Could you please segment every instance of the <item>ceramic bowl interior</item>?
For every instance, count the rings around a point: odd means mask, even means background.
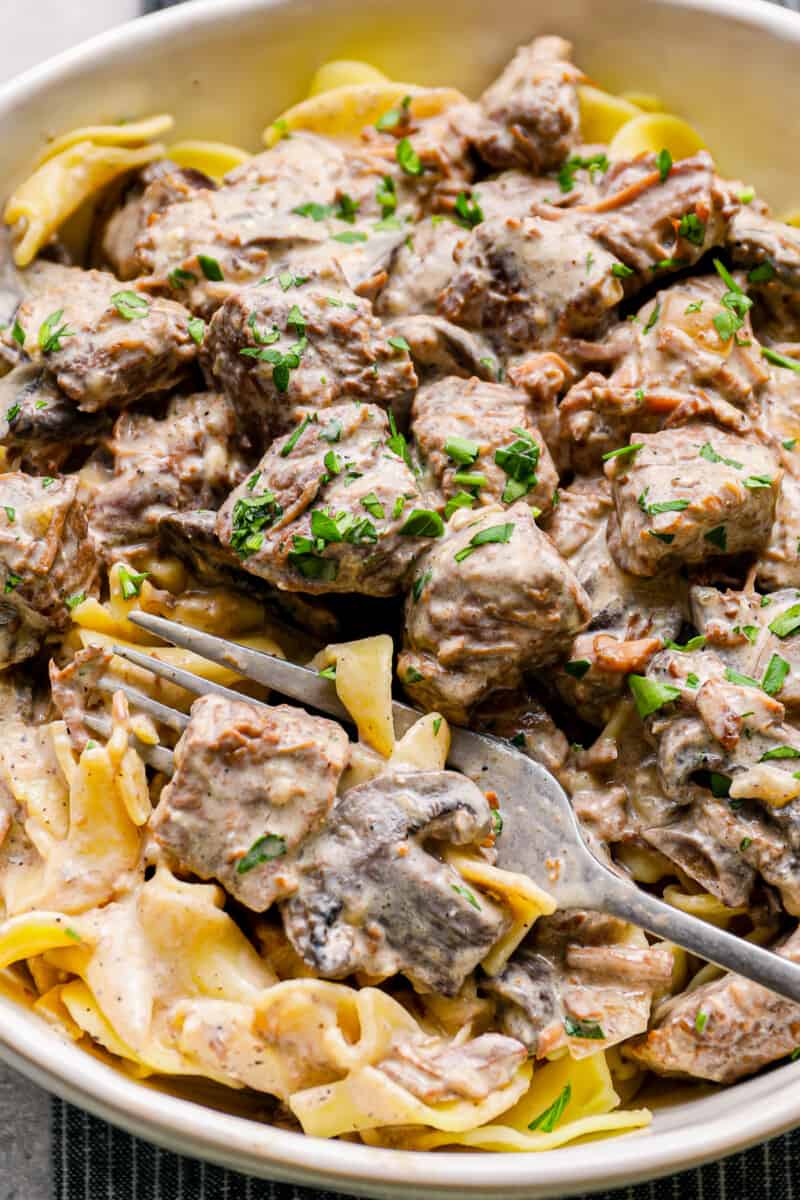
[[[497,73],[517,45],[539,33],[561,33],[575,43],[577,60],[594,80],[609,88],[653,91],[700,128],[723,171],[756,186],[779,214],[800,204],[800,16],[756,0],[561,0],[555,8],[542,0],[449,0],[445,5],[421,0],[200,0],[109,33],[34,70],[0,90],[0,175],[4,195],[24,176],[43,141],[72,127],[166,110],[177,115],[177,136],[229,140],[257,151],[266,121],[304,95],[313,72],[326,58],[367,58],[395,78],[424,83],[448,83],[474,95]],[[0,1055],[51,1090],[155,1142],[255,1174],[376,1196],[562,1197],[678,1170],[780,1133],[800,1121],[800,1061],[732,1087],[678,1101],[658,1110],[651,1131],[539,1154],[403,1153],[308,1138],[215,1110],[129,1079],[71,1044],[18,1004],[0,994]]]

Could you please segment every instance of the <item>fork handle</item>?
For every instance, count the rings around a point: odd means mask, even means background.
[[[680,946],[706,960],[764,986],[787,999],[800,1003],[800,964],[729,933],[682,911],[643,891],[604,868],[601,880],[593,881],[592,907],[622,919]]]

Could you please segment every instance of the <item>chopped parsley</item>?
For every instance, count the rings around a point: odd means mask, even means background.
[[[254,358],[272,364],[272,380],[278,392],[285,393],[288,389],[291,371],[298,367],[308,344],[307,338],[303,335],[284,352],[270,346],[246,347],[239,351],[242,356]],[[261,335],[265,339],[273,340],[271,334]]]
[[[648,320],[643,329],[644,334],[648,334],[658,322],[661,310],[661,305],[660,301],[656,301],[655,305],[649,316]]]
[[[752,838],[748,837],[744,837],[741,841],[739,846],[739,850],[743,852],[749,848],[752,843]]]
[[[296,568],[306,579],[311,579],[329,581],[335,580],[338,573],[338,564],[336,560],[323,557],[319,551],[317,542],[312,538],[294,535],[293,540],[293,549],[289,553],[287,557],[289,564]]]
[[[752,283],[758,283],[769,282],[774,278],[777,273],[774,266],[770,261],[766,260],[750,270],[747,276],[748,281]]]
[[[662,501],[648,502],[647,495],[650,487],[646,487],[637,499],[637,503],[644,513],[648,515],[658,515],[663,513],[683,511],[689,507],[690,501],[683,499],[679,499],[668,501]]]
[[[688,687],[695,689],[699,686],[699,677],[695,672],[691,672],[687,674],[686,681]]]
[[[324,678],[330,681],[335,681],[336,677],[336,665],[335,663],[318,671],[319,678]]]
[[[465,898],[474,908],[480,911],[480,905],[475,896],[467,887],[458,885],[451,885],[453,891]]]
[[[16,509],[11,506],[4,506],[4,510],[6,515],[9,522],[13,524],[16,518]]]
[[[581,679],[589,670],[592,663],[588,660],[573,660],[568,662],[564,665],[564,669],[567,674],[577,679]]]
[[[193,284],[197,282],[197,276],[194,272],[181,268],[175,268],[168,273],[167,280],[171,287],[176,290],[186,288],[189,284]]]
[[[119,315],[130,321],[142,318],[148,315],[150,307],[146,297],[140,293],[132,290],[124,290],[112,294],[111,301]]]
[[[725,524],[713,528],[704,533],[704,539],[719,549],[723,554],[727,549],[727,532]]]
[[[383,505],[374,492],[370,492],[367,496],[363,497],[361,501],[362,506],[376,519],[383,519],[385,516],[385,510]]]
[[[769,488],[774,482],[773,478],[765,475],[749,475],[744,481],[744,487],[755,490],[761,488]]]
[[[565,1031],[568,1037],[572,1037],[590,1040],[603,1040],[606,1036],[602,1027],[598,1022],[587,1020],[579,1020],[567,1015],[564,1019],[564,1025]]]
[[[800,604],[794,604],[789,607],[771,622],[768,627],[771,632],[780,638],[784,638],[796,632],[800,626]]]
[[[438,736],[439,731],[441,727],[443,717],[439,716],[434,719],[432,724],[434,736]]]
[[[496,839],[502,834],[504,823],[502,815],[499,809],[493,809],[492,811],[493,833]]]
[[[680,689],[671,685],[661,683],[648,677],[635,674],[630,674],[627,679],[628,685],[633,697],[639,716],[643,719],[680,697]]]
[[[203,319],[198,317],[190,317],[187,323],[187,328],[190,335],[194,342],[199,345],[203,340],[205,332],[205,323]]]
[[[279,287],[285,292],[293,286],[299,287],[308,280],[309,276],[296,275],[289,271],[279,274],[278,279]]]
[[[61,340],[67,337],[74,336],[75,332],[65,324],[58,324],[63,316],[63,309],[59,309],[49,315],[42,323],[38,332],[38,344],[44,354],[61,350]]]
[[[21,406],[19,402],[16,402],[6,410],[6,419],[10,425],[18,416],[21,410]]]
[[[706,233],[706,224],[698,218],[695,212],[687,212],[681,219],[678,231],[680,236],[684,238],[692,244],[698,246],[702,246],[704,242]]]
[[[261,496],[241,497],[235,503],[232,514],[232,528],[230,544],[241,559],[245,559],[260,549],[263,543],[263,530],[274,523],[282,514],[282,508],[271,491],[266,491]]]
[[[445,519],[449,520],[453,513],[460,508],[473,508],[475,500],[475,495],[464,491],[459,491],[447,501],[444,511]]]
[[[47,476],[42,478],[42,488],[45,489],[49,488],[52,484],[56,482],[55,478]]]
[[[12,328],[12,337],[20,347],[24,347],[26,335],[19,322],[16,318]]]
[[[455,202],[455,210],[459,223],[470,229],[483,221],[484,214],[477,197],[462,191],[458,195]]]
[[[572,190],[575,184],[575,176],[578,170],[585,169],[590,172],[590,176],[593,180],[597,172],[603,173],[609,169],[609,160],[605,153],[601,152],[588,157],[572,156],[563,163],[559,170],[557,178],[561,192],[566,193]]]
[[[660,179],[662,183],[666,181],[672,169],[673,163],[672,155],[668,149],[662,148],[658,153],[656,157],[656,164],[660,175]]]
[[[704,648],[706,644],[706,637],[702,635],[698,635],[689,639],[686,643],[682,644],[672,641],[665,642],[665,648],[684,653],[692,652]]]
[[[407,137],[403,137],[397,143],[395,150],[395,157],[402,170],[407,174],[413,176],[418,176],[422,174],[423,168],[421,160],[410,141]]]
[[[618,458],[633,456],[636,452],[644,447],[644,443],[638,443],[623,446],[602,455],[602,461],[609,461]]]
[[[701,300],[702,301],[694,301],[689,303],[683,313],[687,315],[701,311],[705,302]]]
[[[388,338],[387,339],[387,343],[394,349],[406,352],[410,352],[410,346],[405,337],[399,336],[393,336]]]
[[[710,442],[706,442],[699,450],[700,457],[712,463],[721,463],[736,469],[743,469],[743,464],[735,460],[727,458],[716,452]]]
[[[759,681],[750,676],[738,672],[731,668],[726,668],[725,673],[725,679],[729,682],[741,686],[755,687],[759,688],[761,685]]]
[[[518,748],[521,748],[525,746],[526,742],[525,735],[521,732],[516,733],[518,734],[513,735],[510,739],[511,744]]]
[[[382,181],[377,186],[375,197],[377,203],[381,206],[382,216],[384,220],[395,213],[397,205],[397,198],[395,182],[391,176],[388,175],[383,177]]]
[[[444,448],[447,455],[454,461],[463,465],[472,465],[478,457],[480,450],[479,444],[469,439],[454,434],[446,440]]]
[[[611,269],[612,275],[621,278],[626,278],[634,274],[634,272],[632,268],[620,262],[616,262],[612,264]]]
[[[402,535],[418,537],[430,537],[439,538],[444,532],[444,524],[440,515],[432,510],[414,508],[398,532]]]
[[[283,836],[267,833],[256,840],[245,854],[241,857],[236,866],[236,874],[245,874],[257,867],[285,855],[287,851],[287,845],[286,840]]]
[[[202,254],[198,254],[197,259],[202,272],[204,276],[208,281],[215,282],[223,281],[224,277],[219,262],[213,257]]]
[[[457,552],[454,556],[456,562],[462,562],[482,545],[496,543],[509,543],[515,527],[515,523],[506,523],[481,530],[472,537],[467,545]]]
[[[401,101],[399,108],[393,108],[381,115],[375,123],[375,128],[381,132],[393,129],[401,124],[405,124],[409,118],[411,99],[410,95],[406,95]]]
[[[22,577],[19,575],[11,572],[7,575],[4,587],[4,593],[8,594],[14,591],[19,584],[22,583]]]
[[[761,686],[768,695],[776,695],[782,688],[785,680],[790,671],[790,664],[778,654],[773,654],[766,669]]]
[[[145,572],[137,573],[129,571],[124,565],[120,565],[118,572],[118,579],[123,600],[129,600],[140,595],[141,589],[141,585],[148,576],[149,572]]]
[[[389,411],[390,436],[387,440],[387,448],[398,457],[402,459],[411,470],[412,466],[409,450],[405,436],[397,430],[393,411]]]
[[[781,745],[766,752],[757,760],[760,762],[784,759],[795,759],[800,758],[800,750],[788,745]]]
[[[66,598],[65,603],[66,606],[69,611],[75,610],[74,609],[86,600],[86,592],[80,592],[79,593],[75,593]]]
[[[794,449],[797,442],[797,438],[786,438],[788,439],[783,439],[781,444],[783,448],[790,451]]]
[[[570,1101],[572,1092],[571,1084],[567,1083],[555,1101],[532,1121],[528,1124],[528,1130],[533,1131],[539,1129],[543,1133],[551,1133],[561,1118]]]
[[[406,672],[404,680],[404,683],[409,684],[413,684],[419,682],[423,679],[423,675],[414,667],[409,667]]]
[[[334,235],[332,239],[345,244],[353,244],[366,242],[369,239],[367,233],[356,231],[345,231]]]
[[[414,581],[412,589],[412,595],[415,602],[419,601],[425,588],[432,578],[432,571],[428,570],[417,577]]]
[[[796,359],[773,350],[767,347],[761,347],[761,355],[771,364],[795,371],[800,373],[800,359]]]
[[[694,1026],[697,1033],[702,1034],[705,1029],[708,1019],[708,1013],[702,1009],[698,1009],[695,1019]]]
[[[514,426],[512,430],[518,437],[508,446],[495,451],[494,462],[509,476],[501,498],[504,503],[512,503],[532,490],[538,482],[536,472],[540,456],[540,446],[526,430]]]

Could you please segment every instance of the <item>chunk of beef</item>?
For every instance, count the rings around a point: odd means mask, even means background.
[[[567,464],[559,434],[560,424],[560,398],[575,378],[574,369],[559,355],[552,352],[533,352],[510,361],[506,375],[510,385],[527,393],[533,405],[534,418],[555,462],[560,469]]]
[[[561,407],[560,416],[565,455],[576,470],[589,471],[599,468],[602,455],[623,446],[634,430],[652,434],[668,423],[677,424],[706,413],[713,419],[739,432],[746,432],[750,425],[743,411],[770,376],[752,332],[747,312],[737,337],[723,339],[713,320],[731,313],[721,301],[726,292],[722,280],[714,277],[684,280],[661,292],[638,312],[636,320],[617,333],[614,348],[618,360],[609,379],[593,370],[572,387]]]
[[[282,908],[285,930],[297,953],[324,978],[342,978],[358,969],[378,978],[404,972],[419,991],[433,991],[450,996],[456,994],[466,978],[508,927],[508,918],[492,901],[467,889],[457,872],[427,851],[424,844],[431,840],[458,845],[483,842],[491,828],[491,811],[482,793],[468,778],[449,771],[409,771],[384,776],[350,789],[339,798],[327,826],[301,855],[299,890]]]
[[[495,1033],[487,1033],[464,1042],[456,1042],[432,1035],[396,1042],[388,1055],[376,1064],[376,1068],[400,1086],[427,1104],[436,1104],[463,1099],[479,1101],[508,1084],[527,1057],[526,1047],[514,1039]]]
[[[203,345],[203,358],[208,374],[232,401],[243,424],[259,447],[293,426],[298,409],[316,411],[350,398],[387,406],[414,388],[417,382],[411,360],[402,343],[390,344],[368,301],[361,300],[347,287],[339,273],[313,277],[286,289],[278,278],[233,293],[215,315]]]
[[[93,235],[95,265],[112,271],[118,279],[131,280],[139,273],[139,263],[136,251],[137,240],[146,230],[153,214],[170,205],[188,200],[199,190],[214,189],[213,181],[197,169],[179,167],[167,158],[148,164],[125,181],[122,190],[103,205],[95,220]]]
[[[76,447],[89,448],[108,429],[109,419],[107,413],[80,413],[41,368],[31,363],[20,363],[0,380],[0,444],[6,448],[8,455],[7,461],[34,473],[51,474],[57,472]]]
[[[398,218],[412,212],[418,190],[433,187],[438,172],[431,170],[416,178],[403,172],[395,159],[393,137],[374,135],[379,144],[349,145],[304,133],[295,133],[228,174],[219,188],[196,191],[154,212],[136,242],[134,254],[139,273],[147,273],[146,288],[164,292],[179,288],[190,308],[208,317],[231,292],[272,272],[298,271],[298,265],[313,260],[319,269],[340,262],[351,284],[371,294],[383,284],[391,257],[406,235],[401,223],[375,228],[382,211],[379,196],[389,175]],[[446,156],[441,149],[424,164],[429,167]]]
[[[472,708],[493,690],[517,686],[525,670],[549,665],[562,655],[590,615],[588,598],[571,569],[533,519],[529,505],[520,500],[507,510],[488,508],[479,514],[462,513],[452,517],[443,538],[416,563],[415,581],[406,606],[406,647],[400,657],[398,673],[409,695],[427,709],[436,710],[463,724]]]
[[[107,407],[125,407],[151,394],[173,388],[186,374],[196,355],[196,346],[187,328],[188,314],[182,306],[167,300],[150,299],[138,292],[120,289],[119,281],[108,273],[73,269],[59,282],[21,303],[15,320],[26,336],[23,348],[34,365],[42,370],[81,411],[91,413]],[[12,336],[7,330],[2,336],[8,341]]]
[[[69,620],[68,598],[90,592],[95,582],[97,563],[83,508],[77,498],[78,482],[76,478],[38,478],[16,472],[0,475],[0,577],[2,584],[0,603],[0,665],[16,662],[33,655],[46,634],[65,630]]]
[[[740,847],[745,838],[741,836],[737,845],[730,847],[716,835],[714,828],[715,822],[706,819],[706,802],[698,801],[677,820],[666,825],[643,831],[642,836],[647,843],[652,846],[678,867],[704,890],[717,898],[728,907],[746,906],[750,900],[756,878],[756,871],[745,859]]]
[[[511,503],[523,496],[532,504],[543,510],[549,508],[558,483],[558,477],[548,450],[534,422],[532,406],[524,393],[499,384],[449,377],[420,388],[414,399],[411,418],[411,431],[428,477],[444,503],[458,497],[457,503],[469,508],[476,503]],[[470,477],[485,479],[478,485],[469,482]]]
[[[89,512],[90,527],[107,560],[134,555],[158,539],[160,522],[167,513],[200,507],[215,509],[244,476],[246,467],[238,447],[238,431],[233,405],[223,396],[211,392],[172,397],[162,417],[127,411],[117,420],[110,448],[114,456],[114,475],[94,497]]]
[[[313,420],[305,419],[290,436],[275,441],[248,480],[232,493],[218,514],[216,529],[223,546],[231,546],[238,552],[244,569],[284,590],[311,592],[360,592],[371,595],[391,595],[402,589],[406,575],[429,538],[436,536],[441,524],[435,513],[415,519],[412,513],[426,502],[418,493],[416,480],[390,431],[385,413],[374,405],[354,403],[332,406]]]
[[[677,638],[687,610],[686,585],[676,573],[663,573],[650,580],[629,574],[618,567],[609,550],[606,530],[613,507],[609,485],[603,477],[580,477],[569,488],[562,490],[546,531],[571,567],[590,600],[592,615],[588,627],[574,639],[567,667],[556,672],[554,679],[559,693],[584,719],[601,725],[610,717],[611,709],[624,691],[628,673],[642,671],[650,657],[669,640]]]
[[[725,974],[721,978],[678,996],[662,1010],[647,1037],[624,1048],[624,1056],[662,1075],[678,1075],[711,1080],[720,1083],[732,1083],[789,1054],[800,1040],[800,1007],[759,985],[733,974]],[[796,931],[776,952],[797,962],[800,955],[800,937]]]
[[[474,377],[493,381],[498,377],[499,367],[490,343],[482,336],[461,328],[439,317],[426,314],[419,314],[396,318],[385,323],[386,338],[403,338],[407,343],[419,380],[428,382],[442,377],[455,376],[468,379]]]
[[[264,912],[275,900],[291,895],[298,883],[298,857],[306,840],[324,823],[349,756],[348,739],[339,725],[287,705],[272,707],[207,694],[193,703],[189,724],[175,748],[175,774],[161,795],[153,826],[157,841],[179,867],[204,879],[216,878],[232,896],[251,909]]]
[[[536,175],[559,166],[579,140],[580,116],[578,106],[577,85],[583,74],[570,62],[572,49],[569,43],[559,37],[542,37],[520,48],[500,76],[484,93],[477,104],[459,114],[458,123],[484,161],[496,168],[515,166],[525,167]]]
[[[609,521],[609,546],[618,565],[636,575],[650,576],[683,563],[700,563],[714,556],[761,549],[768,540],[783,474],[773,454],[764,445],[722,432],[712,425],[695,424],[652,434],[633,432],[631,443],[641,446],[635,453],[611,459],[605,470],[612,482],[615,509]]]
[[[254,593],[281,620],[289,623],[293,630],[306,631],[317,642],[320,649],[326,644],[341,639],[341,627],[336,616],[323,600],[298,593],[281,592],[245,570],[239,554],[229,546],[223,546],[216,534],[217,514],[210,510],[195,510],[181,513],[170,512],[159,520],[159,535],[161,546],[187,564],[193,575],[202,585],[214,587],[222,585],[246,593]]]
[[[455,251],[459,267],[440,296],[438,311],[447,319],[490,336],[500,354],[525,351],[535,347],[547,348],[566,336],[587,336],[601,329],[624,294],[621,282],[612,270],[617,260],[586,232],[572,210],[539,206],[533,216],[496,218],[483,221]]]
[[[739,206],[733,189],[716,175],[712,159],[705,151],[675,162],[664,178],[656,154],[641,155],[630,161],[615,162],[601,178],[597,200],[584,206],[584,225],[600,243],[623,263],[626,295],[645,286],[653,279],[694,264],[710,249],[723,244],[731,218]]]
[[[60,669],[52,659],[49,665],[49,673],[53,703],[64,721],[71,740],[78,753],[82,753],[90,737],[85,722],[87,710],[95,706],[98,699],[97,684],[104,674],[112,656],[110,652],[99,646],[90,646],[77,653],[73,659]]]
[[[523,687],[513,691],[500,691],[493,693],[472,713],[471,728],[511,741],[531,757],[552,772],[556,772],[565,762],[569,748],[566,736],[543,705]]]
[[[797,292],[800,287],[800,231],[797,227],[775,219],[749,206],[743,206],[732,221],[728,233],[728,239],[735,262],[750,269],[748,278],[751,285],[756,285],[763,296],[770,298],[781,292]]]
[[[653,991],[670,982],[673,966],[671,953],[648,946],[645,935],[615,918],[578,910],[567,910],[539,920],[527,939],[498,977],[482,982],[483,989],[499,998],[498,1017],[501,1030],[522,1042],[535,1057],[544,1057],[566,1047],[574,1059],[588,1056],[646,1030]]]
[[[776,654],[786,665],[781,670],[780,688],[776,694],[780,701],[794,716],[800,706],[800,609],[796,589],[783,589],[765,597],[750,591],[739,592],[696,586],[690,590],[692,618],[697,629],[706,639],[706,644],[726,666],[740,673],[761,680]]]

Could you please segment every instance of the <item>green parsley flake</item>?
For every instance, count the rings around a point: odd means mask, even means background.
[[[530,1131],[539,1130],[543,1133],[552,1133],[570,1101],[572,1092],[571,1084],[567,1083],[555,1101],[527,1125]]]
[[[124,565],[120,565],[118,572],[118,579],[123,600],[129,600],[139,595],[141,591],[141,585],[148,576],[148,572],[135,573],[128,570]]]
[[[49,315],[41,324],[38,334],[38,344],[44,354],[62,350],[61,339],[75,335],[75,331],[68,328],[66,324],[58,325],[63,315],[63,309],[59,309]]]
[[[16,341],[19,346],[24,348],[26,334],[19,323],[18,319],[15,319],[12,329],[12,338]]]
[[[467,887],[453,884],[451,886],[453,891],[465,898],[474,908],[480,911],[481,906],[473,893]]]
[[[8,594],[14,591],[19,584],[22,583],[22,577],[10,571],[6,578],[5,584],[3,589],[5,594]]]
[[[194,272],[181,268],[175,268],[168,273],[167,278],[168,282],[173,289],[177,290],[185,288],[189,285],[197,282],[197,276]]]
[[[458,194],[455,203],[455,211],[459,220],[459,223],[470,229],[483,221],[484,214],[476,196],[472,196],[463,191]]]
[[[205,332],[205,323],[203,319],[198,317],[190,317],[187,323],[187,328],[190,335],[194,342],[199,345],[203,340]]]
[[[577,679],[581,679],[590,670],[591,664],[590,660],[573,660],[568,662],[564,665],[564,669],[567,674]]]
[[[673,164],[673,159],[669,150],[663,147],[658,153],[656,157],[656,164],[659,171],[661,183],[665,182],[671,172]]]
[[[706,637],[702,635],[698,635],[693,637],[683,644],[672,641],[666,641],[665,648],[684,653],[693,652],[704,648],[706,644]]]
[[[215,258],[202,254],[197,254],[198,263],[204,276],[208,281],[215,282],[221,282],[224,278],[222,270],[219,263]]]
[[[423,168],[420,157],[414,149],[408,137],[404,137],[397,142],[395,149],[395,157],[402,170],[407,174],[413,176],[418,176],[422,174]]]
[[[494,456],[494,462],[509,476],[501,498],[504,503],[512,503],[532,490],[538,484],[537,471],[540,455],[540,446],[527,431],[518,427],[513,427],[511,431],[517,434],[517,439],[508,446],[497,450]]]
[[[388,337],[387,341],[388,345],[395,349],[406,352],[410,352],[410,346],[405,337],[399,336]]]
[[[411,96],[407,95],[402,100],[399,108],[390,109],[379,117],[375,124],[377,130],[382,132],[396,128],[398,125],[407,123],[410,113]]]
[[[432,578],[432,571],[428,570],[417,577],[414,581],[412,589],[412,594],[414,602],[418,602],[425,588]]]
[[[769,630],[779,638],[784,638],[796,632],[800,626],[800,604],[794,604],[787,608],[768,625]]]
[[[634,274],[634,272],[632,268],[620,262],[614,262],[611,267],[611,271],[612,275],[621,278],[627,278]]]
[[[775,268],[771,262],[766,260],[750,270],[747,277],[750,283],[760,283],[769,282],[776,276],[776,272]]]
[[[664,684],[645,676],[630,674],[627,680],[629,688],[633,696],[639,717],[643,719],[680,697],[680,689],[671,685]]]
[[[609,169],[609,159],[605,153],[601,152],[588,157],[573,156],[566,160],[559,170],[557,178],[561,192],[566,193],[572,190],[575,184],[575,176],[578,170],[585,169],[590,172],[590,176],[593,180],[597,172],[603,173]]]
[[[78,592],[80,593],[75,593],[65,599],[65,604],[69,611],[73,610],[82,603],[86,598],[86,592]]]
[[[577,1038],[589,1040],[603,1040],[606,1036],[602,1027],[599,1023],[588,1020],[579,1020],[567,1015],[564,1019],[564,1026],[567,1036]]]
[[[383,177],[382,181],[378,184],[375,197],[377,203],[381,206],[383,220],[390,218],[396,210],[397,204],[397,198],[395,182],[392,177],[387,175]]]
[[[356,231],[345,231],[340,233],[333,235],[333,239],[344,244],[353,244],[366,242],[369,239],[367,233]]]
[[[704,242],[706,233],[706,226],[704,222],[699,219],[695,212],[688,212],[681,219],[679,226],[679,235],[687,240],[694,245],[698,246],[702,246]]]
[[[464,491],[459,491],[447,501],[444,511],[444,515],[446,520],[450,519],[454,512],[461,508],[473,508],[475,501],[475,495]]]
[[[119,315],[130,321],[146,317],[151,309],[145,296],[133,290],[124,290],[112,294],[111,300]]]
[[[644,327],[643,331],[645,335],[650,332],[658,322],[661,310],[661,305],[660,301],[656,301],[655,305],[651,312],[647,322]]]
[[[16,518],[16,509],[11,506],[4,506],[4,510],[6,515],[9,522],[13,524]]]
[[[444,524],[440,515],[432,510],[414,508],[399,530],[400,534],[406,536],[439,538],[444,532]]]
[[[761,347],[761,355],[769,362],[777,366],[795,371],[800,373],[800,359],[793,358],[775,351],[767,347]]]
[[[784,759],[795,759],[800,758],[800,750],[788,745],[781,745],[764,753],[758,760],[760,762]]]
[[[639,450],[644,447],[644,443],[638,443],[623,446],[602,455],[602,461],[609,461],[614,459],[632,456]]]
[[[722,552],[726,552],[727,548],[727,531],[725,525],[720,525],[704,533],[704,539],[714,545]]]
[[[283,836],[267,833],[257,839],[237,863],[236,868],[236,874],[245,874],[257,867],[274,860],[286,854],[287,848],[286,840]]]
[[[743,463],[721,456],[713,447],[710,442],[706,442],[699,450],[700,457],[712,463],[721,463],[736,469],[743,469]]]
[[[702,1009],[698,1009],[696,1016],[694,1025],[697,1033],[701,1035],[704,1031],[708,1020],[708,1013]]]
[[[454,434],[446,440],[444,448],[447,455],[454,461],[462,465],[473,465],[480,452],[479,444],[471,440]]]
[[[470,539],[469,543],[454,555],[455,562],[462,562],[481,546],[487,544],[500,543],[504,544],[509,542],[515,528],[515,523],[505,523],[500,525],[489,527],[478,532]]]
[[[757,688],[761,687],[759,681],[748,675],[738,672],[731,668],[726,668],[725,673],[725,679],[729,682],[741,686],[755,687]]]
[[[336,664],[333,664],[318,671],[318,675],[322,678],[324,678],[330,681],[335,681],[336,677]]]
[[[492,812],[493,832],[495,837],[496,838],[502,835],[504,823],[502,815],[499,809],[493,809]]]
[[[232,514],[230,544],[237,554],[243,560],[259,550],[263,544],[263,530],[275,523],[284,511],[270,490],[258,496],[239,497],[235,503]]]
[[[763,678],[761,686],[768,695],[776,695],[782,688],[785,680],[790,671],[790,664],[778,654],[773,654],[769,662]]]

